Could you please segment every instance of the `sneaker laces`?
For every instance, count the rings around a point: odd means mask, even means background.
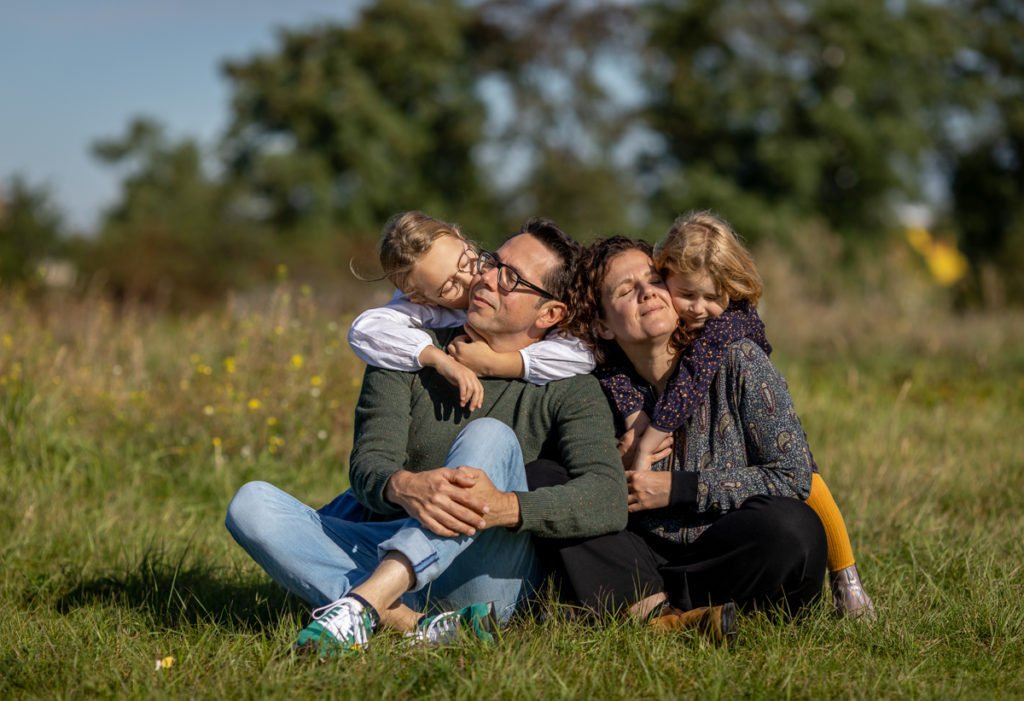
[[[455,611],[449,611],[435,616],[427,621],[425,626],[416,630],[415,635],[418,640],[434,643],[447,643],[454,642],[459,638],[461,623],[459,613]]]
[[[346,597],[316,609],[312,613],[313,620],[333,635],[337,641],[347,644],[364,645],[368,642],[370,632],[367,628],[366,618],[359,603],[351,598]]]

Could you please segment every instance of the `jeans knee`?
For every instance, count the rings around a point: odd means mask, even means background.
[[[469,422],[462,430],[453,445],[453,450],[467,450],[471,452],[483,453],[492,457],[497,462],[517,463],[522,467],[522,452],[517,436],[509,426],[499,420],[488,417],[483,417]]]
[[[485,417],[470,422],[463,428],[452,447],[446,461],[446,466],[453,467],[464,465],[480,468],[487,472],[496,487],[504,491],[525,490],[526,484],[522,452],[517,436],[509,426],[496,419]]]
[[[237,491],[229,504],[225,520],[225,526],[236,539],[242,538],[251,539],[257,538],[261,527],[267,524],[267,506],[271,492],[278,491],[271,484],[261,481],[253,481],[245,484]]]
[[[500,420],[489,417],[483,417],[470,421],[462,430],[459,437],[466,440],[479,441],[486,445],[496,445],[502,443],[515,443],[518,447],[518,440],[512,429]]]

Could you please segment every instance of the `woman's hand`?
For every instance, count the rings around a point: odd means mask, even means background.
[[[669,505],[672,473],[668,471],[653,471],[649,470],[635,471],[626,471],[626,478],[628,490],[628,509],[630,513],[651,509],[662,508]]]
[[[427,346],[419,356],[421,366],[432,367],[443,377],[459,389],[460,405],[464,407],[471,412],[481,407],[484,394],[483,388],[475,372],[462,364],[457,360],[435,346]]]

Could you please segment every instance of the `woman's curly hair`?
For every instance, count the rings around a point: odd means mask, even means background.
[[[618,344],[600,337],[593,328],[593,321],[605,315],[601,293],[608,267],[613,259],[623,253],[634,250],[640,251],[648,256],[652,256],[652,247],[647,241],[617,235],[595,241],[583,250],[568,302],[570,317],[567,323],[568,331],[584,341],[592,349],[597,365],[615,365],[626,366],[630,364]],[[690,342],[680,323],[671,340],[673,347],[680,350]]]

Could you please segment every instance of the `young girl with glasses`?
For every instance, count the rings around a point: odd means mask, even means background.
[[[454,327],[464,325],[469,298],[469,288],[473,275],[497,267],[500,287],[509,293],[519,284],[550,298],[550,294],[520,277],[517,271],[497,261],[493,254],[478,251],[455,224],[444,222],[413,210],[393,217],[384,227],[378,249],[383,274],[398,290],[387,306],[366,310],[353,321],[347,338],[356,355],[367,364],[392,370],[414,372],[430,366],[460,390],[460,404],[471,412],[482,405],[483,389],[476,372],[433,344],[432,337],[422,329]],[[572,336],[554,330],[543,340],[515,353],[497,353],[487,348],[475,348],[474,352],[488,376],[521,378],[534,384],[542,385],[553,380],[590,372],[594,367],[593,355],[583,342]]]

